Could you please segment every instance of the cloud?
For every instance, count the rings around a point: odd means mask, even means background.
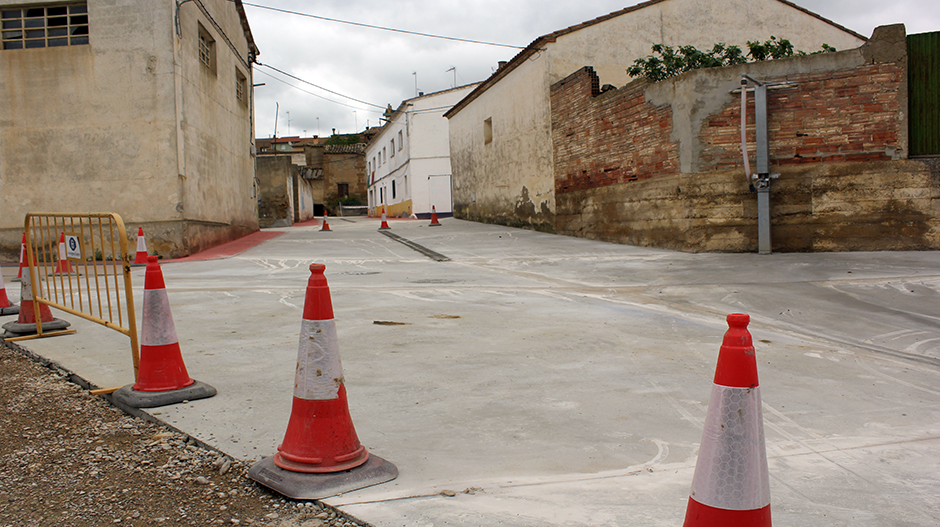
[[[456,67],[458,85],[481,81],[491,74],[499,60],[509,60],[519,51],[515,49],[441,40],[346,25],[245,6],[255,40],[261,50],[259,61],[331,90],[384,107],[387,103],[396,108],[402,100],[415,96],[415,80],[419,90],[427,93],[452,88],[455,74],[446,70]],[[525,47],[540,36],[638,3],[630,0],[596,0],[592,2],[546,2],[542,0],[398,0],[389,3],[370,0],[254,0],[250,3],[379,26]],[[258,66],[253,82],[266,84],[255,89],[257,136],[268,137],[274,132],[275,110],[279,105],[278,135],[307,133],[316,135],[319,122],[320,135],[328,135],[334,127],[341,134],[379,124],[381,110],[332,95],[289,79],[283,80],[348,106],[332,103],[289,87],[259,72],[282,76]],[[910,33],[940,30],[940,4],[935,0],[901,0],[889,4],[873,0],[796,0],[798,4],[868,37],[876,26],[903,21]]]

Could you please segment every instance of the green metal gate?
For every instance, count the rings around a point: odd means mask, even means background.
[[[909,113],[910,117],[909,140],[910,156],[940,155],[940,32],[932,32],[907,36],[909,80]]]

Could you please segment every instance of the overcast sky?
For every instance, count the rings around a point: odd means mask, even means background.
[[[333,129],[342,134],[378,125],[382,110],[369,104],[397,108],[402,100],[416,96],[416,89],[428,93],[487,79],[500,60],[510,60],[519,49],[449,41],[382,31],[276,12],[247,5],[254,4],[377,26],[524,47],[540,36],[639,3],[631,0],[594,0],[587,2],[529,0],[246,0],[246,10],[253,35],[261,52],[258,61],[319,86],[363,102],[355,102],[281,75],[264,66],[255,66],[255,88],[256,136],[272,137],[277,115],[277,135],[330,135]],[[876,26],[904,22],[909,34],[940,30],[940,0],[795,0],[797,4],[868,37]],[[754,39],[766,39],[770,35],[755,35]]]

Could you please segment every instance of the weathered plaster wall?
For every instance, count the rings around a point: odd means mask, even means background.
[[[661,83],[634,82],[620,89],[599,93],[597,76],[587,67],[552,86],[556,179],[557,230],[562,233],[606,240],[694,251],[751,251],[757,248],[756,195],[750,192],[740,153],[740,95],[731,93],[744,73],[768,82],[782,84],[768,92],[771,170],[782,175],[772,183],[772,238],[775,251],[923,249],[940,247],[940,175],[937,163],[903,160],[906,149],[906,51],[902,25],[879,28],[870,43],[857,50],[732,67],[694,71]],[[754,159],[753,95],[748,108],[748,139]]]
[[[453,185],[454,215],[462,219],[527,227],[548,231],[553,230],[554,214],[551,138],[546,58],[542,56],[526,62],[450,119],[450,138],[451,164],[454,176]],[[484,122],[487,118],[491,121],[492,140],[487,143],[484,137]]]
[[[257,230],[257,217],[251,193],[253,162],[250,152],[252,134],[247,105],[234,104],[234,56],[217,36],[218,77],[214,80],[201,75],[196,50],[196,20],[203,16],[191,2],[182,7],[183,39],[177,40],[173,25],[174,3],[139,0],[88,0],[91,45],[0,51],[0,147],[0,259],[17,260],[24,218],[28,212],[115,212],[121,215],[131,232],[144,225],[149,250],[167,256],[177,256]],[[219,0],[205,2],[230,37],[247,53],[242,27],[232,3]],[[0,0],[0,6],[46,3],[27,0]],[[250,97],[251,72],[243,71],[246,76]]]
[[[252,194],[252,179],[254,175],[250,105],[248,100],[240,101],[236,98],[236,71],[246,78],[247,96],[251,95],[251,69],[247,66],[248,46],[238,14],[231,2],[224,0],[202,0],[221,31],[192,2],[181,6],[182,37],[178,42],[178,70],[177,102],[180,120],[179,136],[183,146],[179,184],[183,218],[189,226],[185,250],[191,253],[247,234],[258,229],[258,213]],[[215,40],[216,68],[206,68],[199,60],[198,48],[199,23]],[[223,32],[236,47],[234,51],[227,46]]]
[[[293,222],[293,179],[299,174],[296,166],[292,164],[290,156],[284,155],[259,156],[256,161],[256,177],[258,181],[258,210],[260,228],[290,226]]]
[[[133,6],[142,2],[125,1],[123,8],[108,8],[102,2],[88,1],[92,45],[0,51],[0,166],[0,243],[5,261],[18,258],[24,218],[29,211],[76,212],[109,211],[119,213],[127,223],[178,219],[177,206],[176,147],[172,33],[161,28],[172,15],[171,5],[149,5]],[[0,5],[23,4],[2,0]]]

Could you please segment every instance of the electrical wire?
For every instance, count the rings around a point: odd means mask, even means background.
[[[356,102],[384,110],[386,107],[357,99],[328,89],[305,80],[286,72],[272,66],[260,63],[256,61],[255,64],[275,71],[293,79],[327,92]]]
[[[330,99],[318,94],[305,90],[304,89],[289,83],[281,79],[262,70],[256,70],[257,72],[262,74],[286,85],[302,92],[332,103],[356,110],[378,114],[382,113],[374,110],[365,109]]]
[[[341,20],[315,15],[266,6],[244,2],[243,5],[289,14],[349,25],[418,36],[461,42],[517,49],[526,49],[526,47],[482,41],[437,35],[412,31]]]

